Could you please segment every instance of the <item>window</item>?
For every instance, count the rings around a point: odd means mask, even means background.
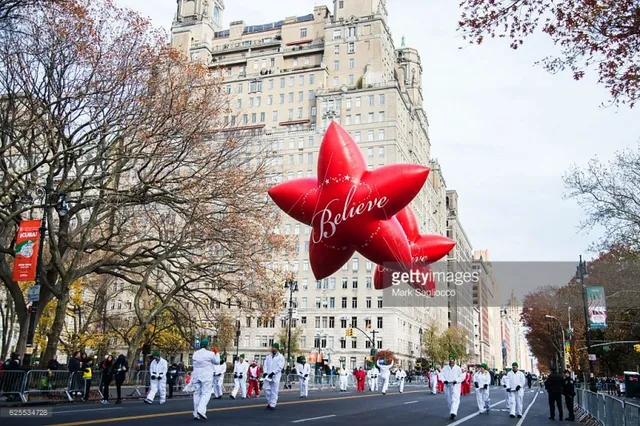
[[[342,289],[347,289],[348,287],[348,277],[342,277]]]
[[[371,308],[372,306],[372,302],[371,297],[366,297],[366,308]]]
[[[374,158],[374,149],[370,147],[370,148],[367,149],[368,157],[369,158]]]
[[[304,100],[304,93],[303,91],[299,91],[298,94],[298,101],[301,102]]]
[[[333,33],[333,38],[334,40],[341,39],[342,37],[342,33],[341,29],[335,29]]]
[[[339,69],[339,61],[335,60],[337,61],[334,61],[334,71],[338,71]]]
[[[295,84],[295,78],[296,77],[292,76],[290,77],[289,78],[289,87],[293,87]]]
[[[355,316],[351,318],[351,326],[354,327],[358,327],[357,322],[357,316],[356,318]]]
[[[298,118],[302,118],[303,116],[303,109],[301,106],[299,109],[298,107],[297,116]]]
[[[382,339],[379,339],[377,342],[377,349],[382,349],[383,345],[382,347]]]
[[[351,123],[351,115],[347,115],[346,117],[345,115],[345,125],[350,125]]]
[[[307,28],[301,28],[300,31],[300,38],[306,38],[307,36]]]
[[[384,103],[385,105],[385,96],[386,95],[383,94],[379,95],[379,104],[383,105]]]
[[[329,317],[329,322],[328,327],[331,328],[335,328],[335,317],[331,316],[333,317]]]
[[[367,319],[369,318],[365,319],[365,328],[367,329],[371,328],[371,319]]]
[[[356,97],[355,100],[355,107],[359,108],[360,106],[361,108],[361,99],[360,97]]]
[[[249,97],[248,107],[250,107],[250,108],[254,106],[254,99],[252,96],[250,99]]]
[[[355,124],[360,124],[361,122],[361,114],[356,114],[355,117]]]
[[[329,300],[329,307],[330,309],[334,309],[335,307],[335,297],[330,297]]]
[[[309,90],[308,93],[308,100],[313,100],[315,98],[315,94],[313,90]]]
[[[265,121],[266,117],[266,113],[265,112],[261,112],[260,115],[260,121],[261,123]]]
[[[339,76],[338,78],[337,76],[333,78],[333,86],[335,87],[339,86]]]
[[[385,134],[384,129],[380,129],[378,132],[378,140],[384,140],[385,138]]]
[[[288,119],[291,120],[293,119],[293,109],[289,109],[288,112]]]
[[[309,76],[309,83],[310,85],[314,84],[315,76],[316,75],[312,74],[310,75]]]
[[[371,289],[372,287],[372,277],[366,277],[366,287],[367,289]]]
[[[305,308],[309,307],[307,305],[308,301],[307,303],[307,297],[302,297],[301,304],[301,308]]]
[[[258,67],[258,61],[253,61],[253,68],[255,71]]]
[[[308,164],[312,164],[314,163],[313,159],[314,161],[314,154],[312,153],[307,153],[307,160]]]
[[[354,75],[350,75],[348,76],[348,80],[347,84],[351,86],[355,84],[355,77]]]
[[[319,289],[317,290],[321,289],[322,285],[322,284],[321,280],[316,280],[316,289]]]
[[[227,85],[226,88],[226,92],[227,94],[231,94],[232,92],[232,87],[231,85]]]
[[[340,345],[341,349],[346,349],[346,341],[343,337],[340,341]]]
[[[358,287],[358,278],[356,277],[352,277],[352,287],[353,289],[357,289]]]
[[[359,258],[353,258],[352,261],[352,268],[353,272],[357,272],[358,270],[359,262]]]
[[[339,9],[342,9],[344,6],[344,1],[339,1]]]
[[[299,85],[304,85],[305,80],[305,76],[304,75],[300,75],[299,78]]]
[[[352,107],[352,103],[351,98],[347,98],[346,101],[345,106],[348,110],[349,109]]]
[[[339,54],[340,52],[340,45],[336,45],[335,47],[334,45],[334,54]]]
[[[360,132],[356,132],[354,135],[354,140],[356,143],[360,143],[361,139],[361,135]]]
[[[248,124],[249,118],[248,119],[248,114],[243,114],[243,124]]]
[[[382,297],[378,297],[377,300],[377,308],[383,308],[383,301]]]
[[[354,69],[355,67],[355,60],[354,58],[350,58],[349,61],[349,69]]]
[[[355,338],[353,338],[351,342],[352,343],[351,345],[352,349],[357,349],[357,339]]]
[[[271,95],[269,95],[267,99],[267,105],[272,105],[273,103],[273,96]]]
[[[348,308],[347,307],[347,297],[342,297],[341,300],[341,307],[344,309]]]
[[[281,93],[279,96],[279,102],[280,104],[284,104],[284,100],[285,98],[284,93]]]
[[[347,320],[345,319],[340,319],[341,323],[340,327],[344,329],[347,328]]]
[[[369,123],[373,123],[375,120],[375,114],[373,112],[369,112],[371,113],[368,113],[368,121]]]
[[[378,329],[382,329],[383,327],[383,317],[377,317],[377,327]]]
[[[378,121],[380,122],[384,122],[385,120],[385,113],[384,111],[380,111],[379,113],[379,117]]]
[[[383,147],[379,147],[379,157],[384,157],[385,153],[385,148]]]
[[[355,53],[355,43],[353,42],[349,42],[348,44],[348,48],[347,50],[349,54],[351,54]]]
[[[288,101],[289,103],[293,103],[294,101],[294,92],[289,92],[288,97]]]
[[[367,139],[369,141],[373,141],[374,139],[374,132],[373,130],[369,130],[368,132]]]
[[[311,109],[311,116],[314,117],[317,115],[317,109],[314,105]],[[313,143],[310,145],[313,146]]]
[[[272,119],[273,121],[277,121],[278,119],[278,111],[273,111],[272,115]]]
[[[372,95],[368,96],[368,104],[369,106],[373,106],[374,104],[374,97],[375,96]]]
[[[285,86],[285,78],[280,78],[280,88],[284,88]]]
[[[275,67],[275,58],[270,58],[270,65],[272,68]],[[273,87],[273,80],[270,80],[270,89],[274,88]]]
[[[357,297],[352,297],[352,308],[357,308],[358,306],[356,305],[358,305],[357,301]]]
[[[322,328],[327,328],[328,326],[328,319],[325,315],[323,318],[322,316]]]
[[[237,101],[236,105],[238,109],[242,108],[242,99],[237,99]]]
[[[318,329],[320,328],[321,321],[321,317],[317,316],[316,318],[315,316],[315,328]]]
[[[238,83],[238,93],[243,93],[243,83]]]
[[[356,35],[356,28],[354,27],[349,27],[348,30],[348,37],[355,37]]]
[[[274,79],[269,79],[268,83],[269,89],[273,89],[274,87]],[[273,62],[274,60],[272,57],[272,66],[274,66]]]

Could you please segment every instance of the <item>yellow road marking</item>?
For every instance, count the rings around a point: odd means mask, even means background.
[[[183,411],[160,413],[121,417],[101,419],[55,424],[48,426],[77,426],[104,423],[146,419],[162,417],[167,417],[181,415],[193,415],[193,410],[188,411]],[[370,394],[366,395],[359,395],[331,398],[326,398],[296,401],[279,402],[277,406],[322,402],[337,400],[345,400],[383,396],[380,394]],[[265,408],[266,404],[258,404],[239,406],[223,407],[208,409],[206,413],[247,409],[252,408],[261,407]],[[406,391],[402,394],[420,393],[425,391]],[[394,395],[400,394],[390,394],[389,396]]]

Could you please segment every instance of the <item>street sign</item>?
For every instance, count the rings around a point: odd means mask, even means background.
[[[40,285],[34,285],[28,288],[28,302],[35,302],[39,301],[40,291]]]
[[[588,357],[589,361],[596,361],[596,355],[594,354],[589,354]]]

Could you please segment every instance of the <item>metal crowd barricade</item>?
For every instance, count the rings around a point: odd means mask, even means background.
[[[78,371],[70,373],[68,383],[67,395],[71,401],[74,396],[83,396],[85,392],[86,386],[82,371]]]
[[[640,424],[640,406],[633,403],[625,402],[623,409],[623,414],[624,426],[636,425]]]
[[[143,392],[139,389],[144,389],[144,395],[146,395],[146,390],[150,385],[150,376],[149,371],[139,371],[137,374],[133,384],[134,386],[134,391],[128,396],[132,396],[137,393],[139,396],[143,396]]]
[[[9,398],[18,397],[24,402],[26,402],[24,391],[26,388],[26,373],[22,371],[3,370],[5,371],[0,371],[0,397],[8,396]]]
[[[596,422],[608,426],[635,426],[640,424],[640,406],[625,401],[602,393],[595,393],[585,389],[579,389],[576,393],[576,399],[579,410],[576,419],[581,422],[586,419],[588,423],[592,423]]]
[[[25,397],[22,399],[26,400],[26,396],[34,394],[44,394],[59,393],[64,395],[70,400],[72,399],[69,393],[69,386],[71,373],[69,371],[47,370],[31,370],[26,373],[24,391]]]

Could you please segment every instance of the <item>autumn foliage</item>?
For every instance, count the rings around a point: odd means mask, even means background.
[[[590,68],[597,72],[599,82],[609,90],[614,103],[633,106],[640,96],[640,67],[638,63],[640,28],[640,4],[636,0],[463,0],[460,4],[462,11],[459,28],[470,43],[480,44],[487,38],[508,38],[511,48],[516,49],[523,44],[525,39],[538,30],[548,35],[559,49],[559,53],[543,59],[542,63],[549,72],[568,70],[572,72],[575,79],[580,80]]]

